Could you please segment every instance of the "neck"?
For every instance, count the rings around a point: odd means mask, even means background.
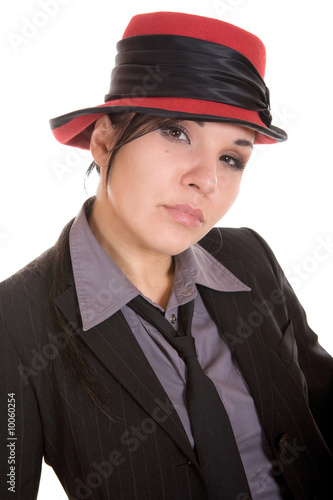
[[[88,221],[91,229],[98,242],[127,277],[140,291],[144,295],[151,300],[165,309],[169,300],[173,286],[174,274],[174,259],[169,255],[157,254],[147,249],[134,245],[126,239],[122,231],[117,229],[117,224],[110,223],[109,218],[105,218],[99,204],[95,202]]]

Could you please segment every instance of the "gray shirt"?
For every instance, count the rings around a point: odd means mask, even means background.
[[[265,439],[253,400],[236,362],[227,346],[221,337],[200,296],[196,285],[201,285],[216,290],[226,292],[250,291],[250,289],[200,246],[197,244],[175,257],[175,277],[172,293],[165,311],[156,305],[177,330],[178,306],[194,299],[194,313],[192,327],[192,334],[195,339],[199,362],[206,373],[214,382],[228,414],[243,463],[253,498],[257,500],[273,500],[282,498],[279,486],[272,476],[273,458]],[[185,402],[185,364],[178,354],[158,331],[129,308],[126,304],[140,293],[99,244],[92,233],[88,224],[83,206],[72,227],[70,234],[70,249],[75,283],[83,326],[85,332],[121,310],[142,350],[178,413],[190,441],[194,445],[190,424]]]

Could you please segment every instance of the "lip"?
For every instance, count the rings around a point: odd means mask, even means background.
[[[204,221],[204,214],[202,210],[198,208],[194,208],[187,204],[175,204],[177,205],[165,206],[164,207],[171,217],[173,217],[176,221],[189,227],[197,227],[201,225]]]

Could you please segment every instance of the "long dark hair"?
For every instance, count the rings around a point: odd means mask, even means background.
[[[61,365],[60,372],[58,363],[54,363],[55,380],[60,384],[63,379],[63,369],[71,377],[75,378],[91,399],[103,413],[113,420],[111,407],[103,398],[104,391],[102,382],[98,378],[84,351],[82,342],[78,336],[73,325],[70,325],[52,300],[66,290],[69,276],[72,276],[72,270],[69,243],[69,235],[73,220],[64,229],[52,251],[52,268],[49,276],[50,282],[50,303],[54,331],[60,332],[67,338],[66,347],[59,352]],[[121,113],[110,116],[116,139],[116,143],[110,152],[107,170],[107,180],[109,177],[112,164],[117,153],[124,145],[148,133],[163,127],[171,126],[181,120],[148,115]],[[100,173],[100,167],[94,162],[87,169],[87,176],[95,169]],[[92,209],[93,203],[93,198],[87,207],[88,211]]]

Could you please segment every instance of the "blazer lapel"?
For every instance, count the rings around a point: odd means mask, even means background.
[[[168,434],[193,464],[199,468],[195,455],[178,415],[153,370],[148,362],[121,312],[117,313],[97,326],[85,332],[80,328],[80,318],[75,288],[72,284],[68,289],[54,300],[56,304],[67,319],[76,330],[78,334],[95,355],[138,403]],[[161,420],[156,418],[157,413],[161,407],[167,414],[169,418]]]

